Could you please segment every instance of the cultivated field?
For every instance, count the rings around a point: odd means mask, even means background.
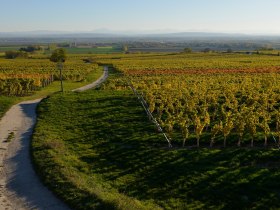
[[[6,110],[13,104],[20,101],[25,100],[43,97],[49,94],[60,90],[59,73],[55,64],[49,61],[49,56],[43,55],[34,55],[30,58],[6,59],[4,57],[0,57],[0,118]],[[71,90],[90,83],[98,75],[102,75],[103,68],[98,67],[98,65],[93,63],[85,63],[86,55],[69,55],[67,60],[64,65],[63,74],[64,85],[66,90]]]
[[[223,141],[222,146],[238,144],[239,147],[243,142],[248,145],[254,146],[254,140],[263,141],[263,146],[275,146],[279,145],[280,130],[279,119],[279,95],[280,89],[279,82],[280,60],[278,56],[221,54],[194,54],[190,55],[157,55],[133,57],[112,58],[112,63],[116,69],[124,74],[124,78],[117,78],[114,83],[110,84],[110,89],[124,89],[130,84],[142,94],[148,105],[149,110],[161,125],[170,138],[177,143],[180,138],[184,147],[187,141],[195,138],[197,147],[202,137],[204,143],[214,147],[216,141],[221,142],[221,137]],[[182,136],[177,136],[179,131]],[[230,141],[226,142],[229,137]]]
[[[33,150],[34,160],[46,184],[75,209],[214,209],[254,209],[279,208],[280,188],[278,183],[280,168],[278,143],[279,135],[279,70],[280,58],[275,55],[260,55],[205,53],[187,54],[99,55],[91,56],[98,64],[111,64],[110,79],[99,89],[81,93],[56,94],[45,100],[39,107],[39,117],[33,142]],[[134,87],[147,102],[143,107],[148,108],[167,136],[173,147],[169,148],[165,138],[146,114],[139,101],[130,88]]]

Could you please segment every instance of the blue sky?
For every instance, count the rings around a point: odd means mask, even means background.
[[[160,30],[185,31],[229,32],[246,33],[276,33],[280,34],[280,0],[0,0],[0,31],[22,31],[45,30],[68,31],[91,31],[97,29],[103,28],[120,31]]]

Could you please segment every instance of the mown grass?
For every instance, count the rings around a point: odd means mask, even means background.
[[[141,141],[143,134],[148,138],[145,140],[153,142],[157,138],[157,134],[153,134],[153,127],[148,124],[143,125],[142,123],[145,119],[142,110],[128,92],[94,91],[88,91],[83,93],[68,93],[64,94],[58,93],[43,101],[38,108],[38,112],[39,116],[32,143],[34,162],[38,171],[43,178],[46,184],[50,186],[59,196],[64,198],[72,207],[79,209],[158,209],[157,205],[153,204],[150,201],[142,202],[118,192],[117,188],[113,188],[110,183],[106,183],[106,178],[98,173],[94,173],[93,169],[99,166],[94,163],[96,158],[100,158],[98,147],[107,147],[109,136],[112,141],[110,147],[113,152],[116,148],[130,150],[130,147],[137,147],[142,144]],[[102,157],[99,163],[110,164],[103,169],[114,167],[114,162]],[[126,123],[128,120],[132,123],[127,127]]]
[[[44,100],[38,108],[39,117],[32,143],[34,163],[44,182],[70,205],[76,209],[154,209],[158,208],[169,209],[275,209],[280,208],[280,150],[274,149],[228,148],[224,149],[168,149],[161,135],[155,132],[155,128],[147,119],[140,105],[130,91],[91,90],[83,93],[56,94]]]

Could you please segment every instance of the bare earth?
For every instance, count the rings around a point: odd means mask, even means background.
[[[29,209],[50,210],[68,210],[69,208],[52,194],[40,181],[35,172],[31,163],[30,152],[30,142],[36,120],[36,107],[42,99],[36,99],[38,100],[25,101],[13,106],[3,117],[0,122],[0,210],[25,210]],[[95,87],[105,81],[108,75],[108,68],[104,66],[104,73],[98,80],[91,84],[72,91],[84,91]],[[13,132],[14,136],[10,142],[7,142],[8,137]]]

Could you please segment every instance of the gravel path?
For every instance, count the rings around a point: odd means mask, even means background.
[[[106,66],[104,66],[104,72],[103,74],[99,79],[92,83],[88,85],[72,90],[73,91],[77,92],[81,92],[86,90],[91,89],[99,85],[105,81],[107,79],[108,75],[108,67]]]
[[[68,210],[69,208],[62,202],[55,197],[40,181],[33,169],[30,157],[30,141],[36,121],[36,107],[42,99],[36,99],[38,100],[25,101],[15,105],[4,115],[0,122],[0,210],[26,210],[30,209],[49,210]],[[73,91],[83,91],[95,87],[105,81],[108,76],[108,68],[104,66],[104,72],[101,78],[89,85],[75,90]]]

